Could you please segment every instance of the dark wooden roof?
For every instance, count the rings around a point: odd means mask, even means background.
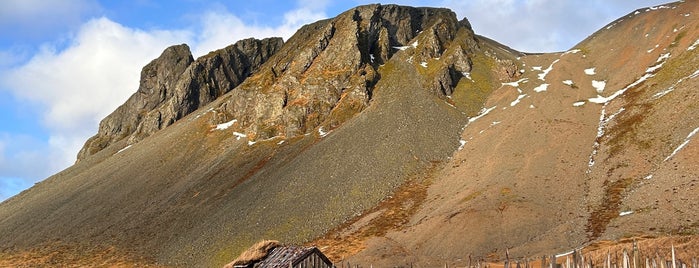
[[[314,253],[316,253],[328,264],[333,265],[317,248],[313,247],[289,246],[279,246],[269,251],[268,255],[262,260],[254,264],[254,267],[265,268],[288,268],[290,263],[294,266],[304,259]]]

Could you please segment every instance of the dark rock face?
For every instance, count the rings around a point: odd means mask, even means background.
[[[194,61],[188,46],[183,44],[169,47],[156,59],[143,68],[139,89],[120,107],[100,122],[98,134],[90,138],[78,154],[78,161],[103,149],[116,141],[129,137],[129,143],[134,143],[171,124],[202,106],[207,104],[233,89],[254,72],[282,46],[283,42],[282,38],[271,38],[263,40],[245,39],[225,48],[210,53]]]

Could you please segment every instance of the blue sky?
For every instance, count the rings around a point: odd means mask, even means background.
[[[99,121],[126,100],[137,88],[141,68],[170,45],[188,43],[196,57],[248,37],[290,36],[303,24],[334,16],[357,5],[378,1],[299,0],[293,1],[262,0],[248,1],[162,0],[1,0],[0,5],[0,201],[71,165],[85,140],[96,133]],[[436,0],[398,0],[391,2],[378,2],[418,6],[448,7],[454,10],[459,18],[468,17],[475,31],[519,50],[531,52],[546,52],[566,50],[606,24],[638,8],[661,4],[667,1],[648,0]]]

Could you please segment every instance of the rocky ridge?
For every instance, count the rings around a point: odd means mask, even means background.
[[[271,38],[260,40],[250,38],[239,41],[232,45],[212,52],[195,60],[186,44],[169,47],[157,58],[143,68],[139,88],[126,102],[101,121],[98,134],[88,139],[78,155],[78,161],[93,154],[118,141],[127,138],[129,144],[135,143],[166,127],[231,90],[252,74],[284,44],[282,38]]]

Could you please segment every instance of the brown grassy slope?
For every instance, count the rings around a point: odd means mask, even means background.
[[[303,243],[321,235],[355,215],[372,208],[407,180],[419,174],[434,161],[444,161],[458,145],[458,136],[465,119],[460,111],[450,106],[433,91],[425,90],[416,70],[420,63],[408,64],[403,60],[391,65],[394,78],[380,80],[375,88],[371,105],[338,128],[321,138],[319,128],[309,129],[308,134],[292,137],[278,136],[249,145],[247,139],[237,139],[232,131],[247,132],[238,123],[225,130],[215,130],[215,124],[231,120],[231,93],[199,111],[121,152],[125,144],[111,146],[16,197],[0,204],[0,248],[15,248],[20,255],[45,241],[59,241],[67,245],[78,244],[99,247],[112,247],[163,265],[195,267],[220,267],[232,260],[252,243],[264,238],[274,238],[287,243]],[[266,91],[258,94],[284,95],[260,84]],[[320,120],[320,111],[311,109],[307,116]],[[440,22],[455,22],[455,18],[439,18]],[[60,265],[73,265],[73,259]],[[426,38],[433,31],[425,31]],[[272,59],[270,65],[279,63]]]
[[[400,265],[405,263],[390,258],[390,252],[402,251],[414,261],[427,266],[448,262],[461,265],[468,255],[502,258],[507,247],[515,257],[564,251],[584,245],[597,238],[614,239],[637,233],[667,234],[697,232],[696,196],[696,143],[690,142],[673,160],[663,161],[699,124],[695,93],[696,80],[688,79],[678,85],[675,91],[655,102],[651,97],[697,70],[695,51],[686,50],[699,36],[697,17],[693,14],[699,10],[699,2],[688,2],[654,10],[643,10],[625,17],[608,29],[604,29],[575,47],[580,52],[533,55],[522,58],[521,66],[527,79],[516,87],[505,85],[493,92],[485,106],[496,109],[466,127],[461,139],[468,142],[436,176],[429,188],[427,200],[405,228],[370,241],[366,250],[349,259],[353,263],[372,263],[376,265]],[[605,106],[587,102],[597,95],[591,80],[607,81],[603,96],[609,96],[637,80],[661,55],[669,52],[672,56],[656,75]],[[622,107],[627,110],[609,123],[592,167],[588,163],[596,138],[602,108],[610,115]],[[544,81],[539,80],[539,66],[544,70],[554,64]],[[545,92],[534,91],[543,83],[550,84]],[[619,217],[619,213],[628,210],[637,211],[629,216]],[[587,75],[583,70],[594,67],[597,74]],[[518,104],[512,105],[521,94],[526,94]],[[655,174],[651,180],[641,180],[650,173]],[[573,106],[578,101],[586,101],[581,107]],[[570,79],[574,85],[563,84]],[[634,124],[630,129],[623,124]]]

